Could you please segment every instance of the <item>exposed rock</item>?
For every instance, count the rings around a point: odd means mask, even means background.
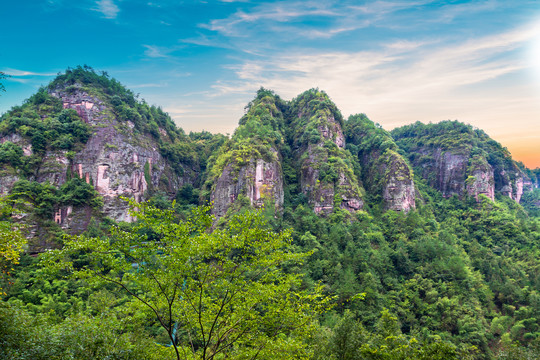
[[[385,161],[385,165],[379,166],[378,169],[384,175],[383,182],[383,197],[384,209],[389,210],[407,212],[416,207],[416,194],[412,171],[409,166],[401,156],[393,151],[387,150],[384,155]]]
[[[471,158],[466,180],[466,189],[469,196],[473,196],[479,202],[479,195],[484,195],[493,201],[495,197],[494,174],[493,168],[483,159],[479,159]]]
[[[223,164],[221,168],[214,164],[213,170],[214,175],[211,180],[211,199],[213,203],[213,213],[218,217],[224,216],[229,208],[236,202],[246,200],[245,204],[259,209],[266,203],[271,203],[279,213],[282,209],[284,199],[283,180],[281,157],[278,148],[283,141],[280,128],[283,124],[283,115],[279,107],[282,101],[272,93],[264,90],[259,92],[257,98],[248,105],[249,109],[245,116],[240,120],[240,124],[232,138],[218,158],[217,163]]]
[[[52,93],[62,100],[64,108],[73,108],[89,124],[93,125],[94,134],[87,142],[82,150],[74,155],[70,171],[94,186],[104,200],[103,214],[117,221],[132,221],[127,204],[119,199],[120,195],[140,201],[145,200],[145,192],[151,187],[160,188],[172,194],[186,182],[191,180],[186,177],[182,178],[175,175],[166,161],[159,152],[159,145],[150,137],[137,134],[129,123],[119,121],[103,101],[80,90],[77,90],[69,94],[59,91]],[[165,189],[160,182],[161,177],[167,177],[168,183]],[[57,156],[57,163],[68,165],[65,160]]]
[[[467,194],[474,197],[478,200],[480,194],[486,195],[489,199],[494,200],[495,192],[494,171],[492,167],[485,158],[478,156],[471,156],[469,149],[460,148],[453,150],[444,150],[438,147],[437,148],[423,147],[417,151],[421,156],[416,158],[415,165],[422,169],[422,175],[428,182],[428,184],[439,190],[444,197],[450,197],[454,195],[461,196]]]
[[[262,159],[251,159],[248,164],[237,169],[235,163],[230,163],[226,165],[221,176],[217,180],[211,198],[214,204],[213,213],[219,217],[225,215],[229,207],[241,196],[245,196],[249,200],[249,204],[254,207],[262,207],[265,201],[270,201],[278,209],[282,209],[284,197],[283,190],[283,181],[281,167],[280,163],[277,159],[277,151],[272,149],[276,157],[276,161],[268,162]]]
[[[0,171],[0,193],[4,195],[9,193],[15,182],[16,182],[21,179],[18,175],[9,170],[4,170]]]
[[[499,144],[491,139],[482,131],[465,124],[455,121],[444,121],[437,124],[427,124],[417,123],[393,130],[392,134],[396,137],[398,143],[408,153],[412,163],[429,185],[439,190],[444,197],[469,195],[475,197],[478,201],[481,194],[494,201],[496,191],[519,202],[524,190],[532,188],[531,181],[512,159],[510,153]]]
[[[383,209],[407,212],[416,207],[416,191],[414,183],[412,170],[402,155],[397,152],[398,148],[389,133],[377,126],[363,114],[351,115],[345,124],[346,138],[350,145],[349,150],[358,157],[362,168],[362,182],[370,194],[382,196]]]
[[[73,176],[78,176],[94,187],[103,198],[102,214],[118,221],[133,221],[128,212],[128,204],[118,198],[122,196],[141,201],[146,199],[149,189],[158,189],[173,196],[182,184],[194,182],[194,172],[187,168],[182,177],[178,176],[172,169],[171,164],[161,156],[158,142],[151,136],[135,131],[133,123],[119,120],[108,102],[96,95],[91,95],[78,85],[72,85],[67,89],[60,87],[51,91],[50,95],[59,99],[64,109],[74,109],[84,122],[91,126],[92,134],[84,146],[69,154],[67,150],[47,150],[32,174],[25,176],[29,181],[46,182],[59,187]],[[68,230],[83,229],[87,226],[93,211],[85,207],[58,209],[53,220]],[[1,143],[10,141],[22,147],[24,156],[32,156],[32,146],[28,139],[14,133],[0,138]],[[0,192],[7,193],[15,182],[22,178],[12,169],[4,171],[11,172],[0,177]]]
[[[292,126],[298,136],[293,141],[296,148],[296,158],[300,168],[300,181],[301,191],[307,195],[309,203],[317,214],[326,214],[332,212],[336,206],[349,211],[355,211],[363,208],[362,190],[351,166],[353,160],[349,153],[345,151],[345,140],[341,125],[342,121],[341,115],[325,94],[314,90],[309,90],[293,101],[293,113]]]

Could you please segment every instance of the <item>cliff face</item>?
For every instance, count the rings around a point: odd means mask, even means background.
[[[16,188],[20,196],[34,206],[34,219],[30,209],[26,219],[38,225],[31,227],[32,236],[42,238],[48,226],[38,224],[53,221],[70,232],[83,232],[93,219],[107,217],[117,221],[131,221],[126,204],[120,197],[144,201],[155,195],[163,199],[176,197],[183,204],[196,204],[198,200],[213,200],[214,214],[219,217],[245,206],[255,207],[272,206],[278,215],[286,204],[307,204],[314,212],[323,216],[341,208],[352,213],[362,209],[367,201],[385,210],[408,212],[415,208],[417,191],[412,168],[445,197],[469,195],[480,201],[482,195],[492,200],[498,192],[519,202],[523,194],[538,187],[538,173],[515,163],[507,151],[481,131],[457,122],[445,122],[426,125],[419,123],[396,129],[389,133],[363,115],[352,115],[346,122],[335,105],[324,92],[312,88],[289,102],[262,88],[247,109],[231,139],[206,133],[185,135],[162,110],[137,100],[132,93],[114,80],[79,67],[59,77],[19,107],[2,116],[0,124],[0,191],[5,194]],[[49,198],[34,199],[40,191],[48,192]],[[76,197],[79,190],[86,195]]]
[[[384,209],[407,212],[416,207],[415,188],[412,169],[402,155],[398,153],[398,147],[388,132],[377,126],[363,114],[350,116],[345,125],[345,132],[349,151],[357,156],[362,167],[362,180],[368,191],[375,198],[380,197]]]
[[[492,200],[495,198],[494,171],[491,165],[482,157],[478,156],[469,158],[469,164],[467,173],[466,186],[466,190],[469,196],[474,196],[478,202],[479,199],[479,195],[483,195]]]
[[[385,176],[381,178],[382,186],[382,197],[385,210],[390,210],[407,212],[416,207],[415,192],[416,194],[412,170],[408,164],[402,156],[396,152],[387,149],[384,154],[378,160],[379,165],[374,167],[376,172]]]
[[[192,180],[187,176],[178,176],[173,172],[172,168],[159,152],[159,144],[150,137],[141,135],[134,131],[135,124],[128,119],[124,121],[119,121],[110,108],[104,101],[81,90],[71,90],[70,95],[63,91],[56,91],[51,94],[62,100],[63,107],[75,109],[84,121],[92,126],[93,134],[87,142],[82,150],[73,155],[71,161],[63,155],[56,155],[55,163],[60,167],[51,171],[41,172],[36,181],[49,181],[54,184],[59,185],[65,181],[65,175],[69,172],[78,176],[93,186],[103,198],[104,202],[103,210],[104,215],[118,221],[131,221],[125,201],[120,200],[119,196],[133,198],[137,201],[145,200],[145,194],[149,188],[158,189],[173,194],[185,183]],[[62,216],[61,223],[65,220]]]
[[[211,198],[214,204],[213,213],[219,217],[224,216],[231,205],[235,203],[242,196],[246,197],[250,205],[256,208],[262,207],[266,200],[274,204],[278,210],[282,208],[283,202],[283,182],[280,162],[276,160],[271,162],[268,162],[262,159],[250,159],[248,163],[238,169],[231,163],[227,164],[223,170],[222,175],[217,179]]]
[[[0,154],[8,161],[1,161],[0,192],[10,193],[18,181],[25,181],[29,184],[51,184],[54,190],[50,198],[34,205],[39,207],[54,208],[54,212],[40,211],[35,220],[47,227],[46,222],[51,220],[70,232],[80,232],[86,229],[92,218],[105,216],[117,221],[131,221],[126,202],[118,198],[122,196],[140,201],[148,199],[155,192],[162,192],[172,198],[182,185],[195,183],[197,172],[197,163],[188,164],[174,152],[178,139],[183,133],[175,128],[169,117],[159,109],[136,101],[132,94],[116,81],[81,68],[58,77],[48,88],[43,88],[23,105],[4,115],[0,124]],[[72,201],[60,189],[73,178],[80,178],[97,191],[96,196],[101,196],[103,200],[92,205]],[[176,155],[174,164],[163,155],[166,145],[171,156]],[[32,233],[39,238],[44,230],[38,226]],[[13,152],[20,152],[19,158],[12,156]],[[34,200],[23,194],[32,204]]]
[[[246,204],[259,209],[266,203],[273,204],[277,212],[281,211],[284,199],[283,180],[281,161],[281,156],[278,149],[283,143],[280,127],[283,123],[283,114],[278,107],[282,105],[280,98],[270,93],[260,91],[257,98],[249,105],[250,109],[241,120],[238,128],[230,141],[222,150],[213,166],[211,176],[207,186],[211,188],[211,199],[214,205],[213,212],[218,217],[224,216],[230,207],[245,200]]]
[[[292,117],[290,125],[293,132],[292,138],[296,161],[300,169],[300,181],[301,191],[307,195],[310,204],[316,213],[331,213],[336,206],[352,212],[363,208],[362,190],[357,177],[354,172],[354,160],[349,153],[345,151],[345,140],[342,129],[343,118],[335,106],[328,98],[326,94],[314,89],[302,94],[292,101],[291,109]]]
[[[398,145],[408,153],[411,162],[428,184],[441,192],[444,197],[469,195],[474,197],[478,200],[480,195],[484,195],[493,200],[497,191],[519,203],[525,187],[532,187],[532,182],[511,158],[507,150],[491,139],[482,130],[476,130],[468,125],[453,121],[446,121],[436,124],[430,124],[426,125],[419,123],[392,130],[392,134],[396,138]]]

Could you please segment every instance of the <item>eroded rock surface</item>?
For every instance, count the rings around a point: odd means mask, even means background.
[[[368,193],[381,196],[383,208],[389,210],[407,212],[416,207],[416,190],[413,178],[413,173],[408,163],[402,155],[398,153],[398,147],[388,132],[376,125],[363,114],[351,115],[345,124],[346,138],[349,143],[349,149],[358,159],[361,167],[362,181]]]
[[[118,198],[122,196],[141,201],[145,199],[145,194],[150,187],[161,189],[173,195],[189,178],[177,176],[159,152],[159,145],[151,137],[138,134],[134,131],[134,125],[129,120],[125,122],[119,121],[113,113],[110,106],[97,97],[89,95],[83,91],[78,90],[69,94],[59,91],[51,93],[62,100],[64,108],[74,109],[84,121],[91,125],[94,133],[87,142],[82,150],[75,154],[70,162],[64,157],[57,154],[54,163],[60,167],[55,171],[48,171],[49,177],[67,173],[69,165],[69,171],[83,179],[94,187],[103,198],[104,204],[102,211],[104,215],[118,221],[133,221],[128,213],[126,202]],[[60,184],[64,179],[56,179],[50,178],[51,183]],[[166,184],[160,180],[166,178]],[[45,181],[45,177],[38,180]]]
[[[280,162],[276,160],[271,162],[268,162],[262,159],[251,159],[247,165],[236,168],[234,163],[227,164],[223,171],[222,175],[218,178],[212,196],[212,200],[214,204],[214,214],[219,217],[225,215],[229,207],[241,196],[246,197],[252,207],[262,207],[266,201],[272,203],[277,209],[281,209],[283,205],[283,180]],[[277,152],[274,151],[277,159]]]
[[[336,206],[352,212],[363,208],[362,190],[357,177],[354,172],[352,164],[354,160],[349,153],[345,151],[345,139],[342,129],[343,121],[339,112],[335,106],[324,93],[314,90],[310,90],[300,95],[292,104],[293,117],[291,124],[296,136],[293,140],[296,160],[300,169],[300,181],[301,191],[307,195],[309,202],[316,214],[329,214]]]

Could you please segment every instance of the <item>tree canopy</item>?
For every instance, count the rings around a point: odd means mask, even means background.
[[[160,210],[149,205],[131,202],[132,212],[140,221],[129,232],[114,226],[110,238],[73,237],[65,241],[63,249],[48,253],[48,261],[55,269],[67,269],[76,277],[87,281],[113,283],[130,296],[129,306],[155,319],[166,333],[178,359],[220,359],[226,357],[248,359],[286,359],[308,353],[305,339],[312,333],[315,316],[327,306],[329,299],[322,296],[318,287],[309,291],[302,288],[302,276],[292,271],[285,272],[283,268],[299,265],[307,254],[290,252],[291,235],[287,232],[276,233],[268,229],[260,213],[249,212],[236,216],[222,229],[211,229],[212,220],[208,207],[195,208],[188,220],[177,222],[173,210]],[[82,251],[86,254],[84,265],[78,260]]]

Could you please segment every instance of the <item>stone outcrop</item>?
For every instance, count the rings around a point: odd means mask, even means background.
[[[493,201],[495,197],[494,174],[493,167],[484,160],[486,159],[477,159],[471,158],[466,180],[465,181],[467,194],[474,197],[479,202],[479,195],[484,195]]]
[[[87,142],[75,151],[59,150],[47,150],[42,156],[42,160],[26,178],[31,181],[46,182],[59,187],[72,177],[77,176],[93,186],[102,197],[104,205],[100,214],[117,221],[133,221],[128,212],[128,204],[118,197],[122,196],[140,201],[147,199],[147,190],[151,189],[164,191],[172,197],[183,184],[193,182],[194,173],[187,168],[182,177],[176,174],[166,159],[161,156],[158,142],[152,137],[134,130],[134,124],[128,119],[124,121],[119,120],[109,102],[97,95],[90,94],[81,86],[71,85],[68,92],[63,86],[50,91],[50,95],[61,100],[63,109],[74,109],[83,121],[90,126],[92,133]],[[95,211],[86,206],[73,207],[69,206],[57,209],[52,220],[66,229],[85,230]],[[32,156],[32,147],[28,139],[15,133],[0,138],[0,143],[10,141],[22,147],[24,156]],[[7,194],[15,182],[22,178],[13,169],[12,173],[0,175],[0,191]]]
[[[382,179],[382,195],[384,207],[387,210],[407,212],[416,207],[416,192],[412,170],[405,160],[398,153],[388,150],[383,155],[384,165],[378,166],[378,171],[385,176]]]
[[[368,192],[376,197],[380,195],[384,210],[390,210],[407,212],[416,207],[416,191],[413,176],[413,171],[403,156],[397,152],[398,148],[389,133],[377,126],[363,114],[351,115],[345,124],[346,139],[350,145],[349,150],[358,157],[362,170],[362,181]]]
[[[484,157],[478,156],[472,156],[469,149],[465,148],[461,148],[446,150],[439,147],[434,148],[428,147],[423,147],[418,150],[419,156],[415,157],[414,165],[421,169],[421,175],[427,180],[428,184],[441,192],[444,197],[469,195],[474,197],[478,200],[480,194],[487,196],[489,199],[494,200],[495,193],[494,170]]]
[[[251,159],[248,164],[237,169],[234,163],[230,163],[226,165],[221,175],[217,180],[211,196],[214,206],[213,211],[215,215],[219,217],[224,216],[231,205],[241,196],[245,196],[248,200],[250,205],[257,208],[262,207],[266,201],[270,202],[278,209],[282,208],[284,199],[282,171],[280,163],[277,159],[277,151],[273,150],[276,160],[269,162],[262,159]]]
[[[121,200],[120,196],[133,198],[137,201],[145,200],[145,194],[150,187],[172,194],[185,183],[190,181],[189,176],[179,177],[173,172],[171,167],[159,152],[159,145],[151,137],[137,134],[131,121],[120,121],[114,115],[109,105],[99,98],[91,95],[81,90],[72,91],[68,94],[60,90],[51,94],[61,99],[64,107],[74,109],[85,122],[92,126],[93,134],[87,142],[82,150],[76,153],[71,160],[66,159],[65,154],[51,154],[55,161],[45,163],[54,163],[57,168],[52,171],[41,171],[37,181],[49,181],[54,184],[59,184],[65,181],[62,174],[70,173],[83,179],[94,187],[103,198],[104,204],[102,211],[104,215],[118,221],[133,221],[129,214],[126,202]],[[167,179],[166,185],[160,180]]]
[[[224,216],[234,203],[260,208],[267,204],[272,204],[278,213],[282,210],[284,199],[284,192],[281,156],[278,147],[282,145],[281,131],[280,127],[283,123],[283,115],[279,108],[281,100],[272,93],[260,91],[257,98],[250,103],[248,112],[240,121],[240,125],[230,141],[218,158],[217,163],[223,164],[221,169],[214,164],[214,175],[207,186],[211,188],[211,199],[213,203],[213,213],[218,217]]]
[[[440,191],[444,197],[459,196],[472,196],[479,202],[481,194],[494,201],[496,192],[509,197],[519,203],[524,192],[533,187],[531,180],[512,159],[508,151],[482,131],[457,121],[444,121],[437,124],[430,124],[426,125],[418,122],[414,124],[395,129],[392,132],[398,144],[407,152],[412,164],[429,185]]]
[[[309,90],[293,101],[293,118],[291,122],[297,136],[293,141],[296,148],[296,156],[300,171],[300,181],[301,191],[307,195],[309,202],[316,214],[326,214],[332,212],[336,206],[352,212],[363,208],[364,204],[361,187],[352,167],[353,159],[345,149],[345,139],[341,126],[342,122],[341,115],[333,103],[331,103],[326,94],[313,90]]]

